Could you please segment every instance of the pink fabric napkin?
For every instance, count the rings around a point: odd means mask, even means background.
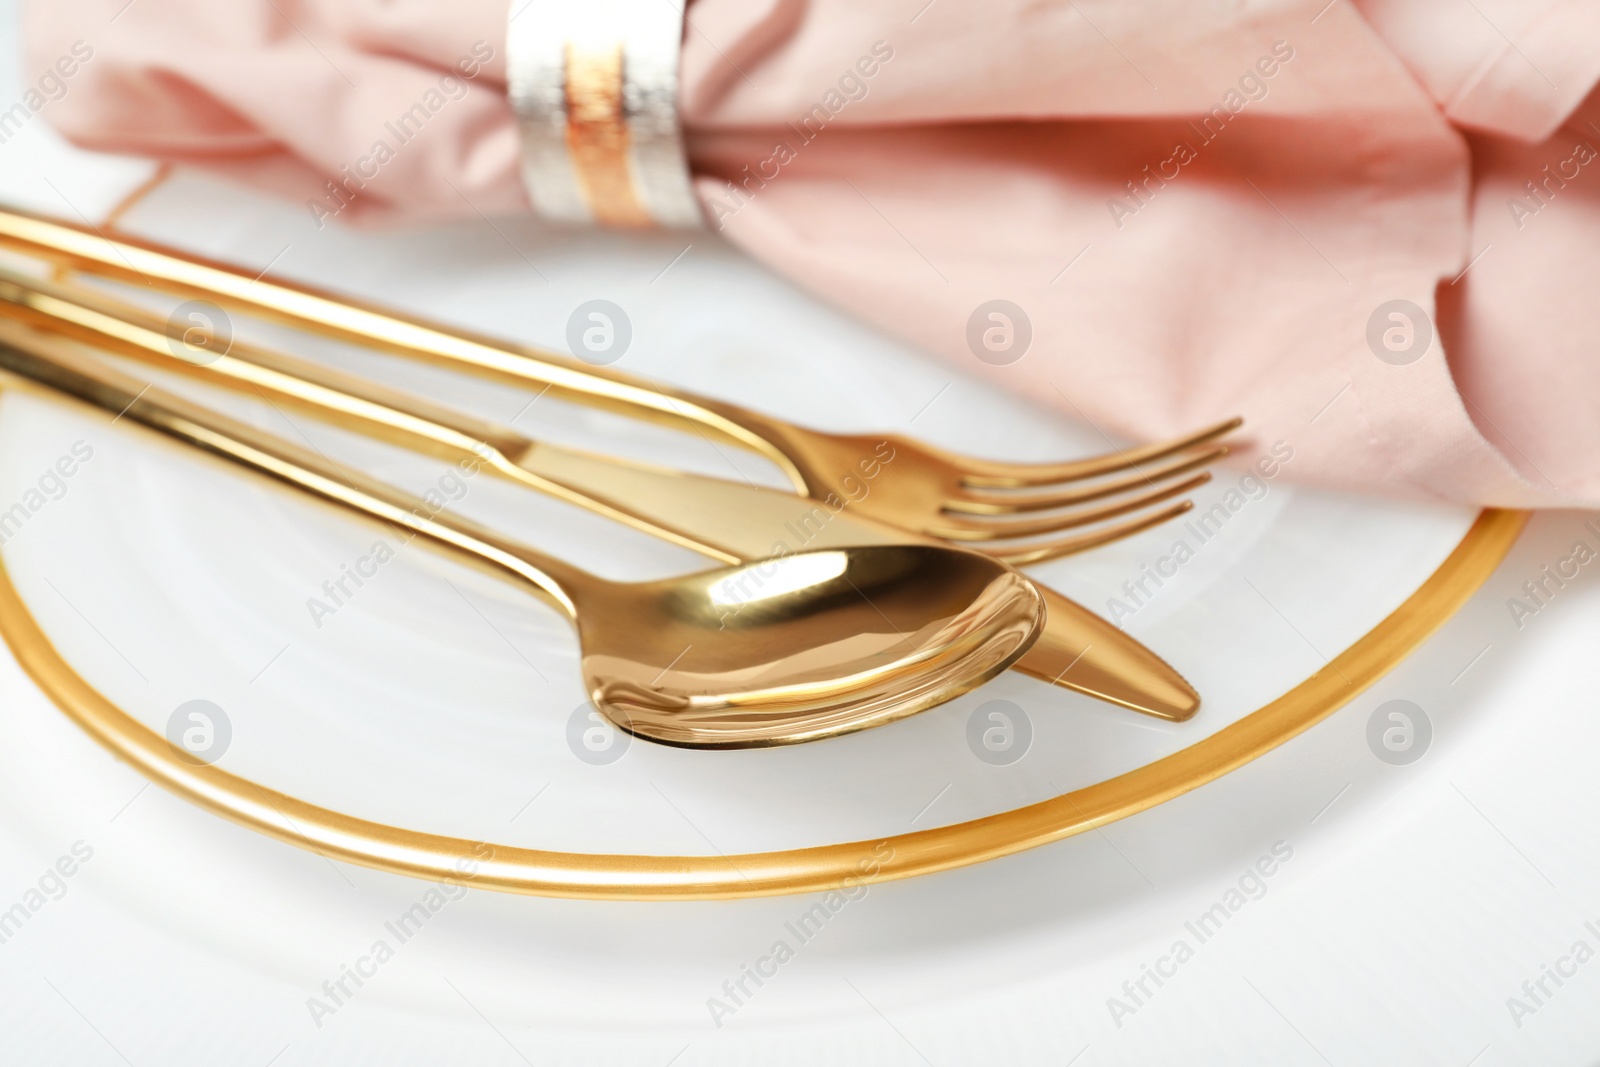
[[[1600,0],[1479,0],[1466,13],[1452,0],[1148,0],[1144,3],[920,0],[697,0],[685,38],[681,100],[700,197],[725,237],[807,287],[974,372],[1124,437],[1155,438],[1240,413],[1258,443],[1293,448],[1286,476],[1355,489],[1506,506],[1600,506],[1600,363],[1591,354],[1600,308],[1588,293],[1600,224]],[[384,126],[420,99],[431,108],[428,125],[385,160],[338,220],[527,211],[504,80],[505,1],[245,0],[222,6],[195,0],[34,0],[27,12],[28,67],[45,71],[80,40],[94,50],[45,113],[75,143],[208,167],[301,200],[337,205],[325,186],[393,137]],[[983,347],[989,303],[1000,299],[1022,310],[1032,341],[1014,362]]]

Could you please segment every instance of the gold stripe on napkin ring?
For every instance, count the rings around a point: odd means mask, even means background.
[[[697,227],[703,224],[699,206],[693,195],[677,110],[678,62],[683,14],[663,0],[594,0],[578,5],[566,0],[513,0],[507,40],[509,94],[521,137],[523,181],[535,210],[548,220],[618,227]]]

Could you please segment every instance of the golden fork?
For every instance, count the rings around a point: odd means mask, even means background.
[[[623,730],[680,747],[745,748],[804,742],[881,725],[951,699],[992,678],[1024,653],[1044,619],[1044,606],[1032,583],[1003,563],[975,552],[938,545],[876,545],[811,551],[664,580],[630,583],[609,581],[435,508],[358,472],[342,469],[312,452],[114,370],[51,335],[0,323],[0,370],[92,405],[321,499],[417,535],[429,544],[522,586],[570,618],[579,635],[584,683],[591,702]]]
[[[899,435],[832,434],[805,428],[737,405],[646,382],[608,368],[592,366],[545,351],[456,330],[309,288],[260,276],[127,237],[113,239],[70,224],[10,211],[0,211],[0,244],[87,272],[162,288],[194,299],[209,299],[317,333],[520,386],[534,385],[567,399],[710,434],[765,456],[782,470],[798,491],[820,501],[848,499],[854,512],[919,535],[963,542],[1018,565],[1040,562],[1100,544],[1106,540],[1073,536],[1050,542],[1009,543],[1044,536],[1158,503],[1193,487],[1194,482],[1170,483],[1222,457],[1227,448],[1212,442],[1241,425],[1235,418],[1171,441],[1086,459],[1052,464],[1014,464],[960,456]],[[860,465],[885,441],[895,456],[863,499],[854,499]],[[1062,509],[1132,493],[1117,504],[1089,511]]]
[[[173,344],[160,317],[85,287],[0,272],[0,302],[7,316],[143,362],[291,404],[326,421],[451,459],[476,457],[495,473],[728,562],[750,561],[797,550],[878,544],[943,543],[878,523],[847,508],[826,509],[808,497],[624,461],[534,441],[510,429],[327,367],[236,340],[225,350],[203,336],[192,350]],[[1137,641],[1050,589],[1040,589],[1048,610],[1042,634],[1015,667],[1033,676],[1126,707],[1171,720],[1185,720],[1198,708],[1199,697],[1180,675]],[[1123,521],[1118,529],[1142,528],[1157,520],[1147,517]]]

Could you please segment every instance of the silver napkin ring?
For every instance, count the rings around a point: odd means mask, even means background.
[[[693,194],[677,109],[678,73],[684,14],[668,0],[512,0],[507,40],[509,98],[517,118],[522,148],[522,180],[538,214],[555,221],[622,227],[702,227],[702,212]]]

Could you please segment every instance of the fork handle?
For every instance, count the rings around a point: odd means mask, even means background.
[[[510,540],[469,519],[446,515],[424,501],[360,472],[344,469],[318,454],[106,366],[57,339],[8,322],[0,321],[0,369],[55,393],[71,397],[112,413],[114,422],[125,418],[197,449],[355,513],[384,522],[416,536],[468,564],[527,584],[538,597],[575,619],[577,610],[570,592],[601,581],[571,565]]]
[[[441,366],[468,370],[519,387],[542,383],[555,396],[678,428],[706,430],[772,461],[802,494],[809,489],[801,472],[781,447],[783,425],[754,411],[666,386],[648,383],[607,367],[593,366],[544,349],[512,345],[453,327],[447,328],[315,288],[248,275],[222,263],[181,253],[166,246],[122,236],[114,239],[68,223],[10,210],[0,210],[0,245],[85,271],[141,285],[152,285],[194,299],[212,299],[288,325]]]
[[[530,439],[502,425],[328,366],[205,331],[199,343],[175,340],[161,317],[82,285],[52,282],[0,269],[0,314],[96,348],[302,410],[327,423],[451,461],[480,461],[495,473],[731,564],[772,555],[773,539],[789,523],[805,524],[824,512],[808,497],[643,466]],[[856,519],[821,524],[840,534],[839,546],[906,542],[911,536]]]

